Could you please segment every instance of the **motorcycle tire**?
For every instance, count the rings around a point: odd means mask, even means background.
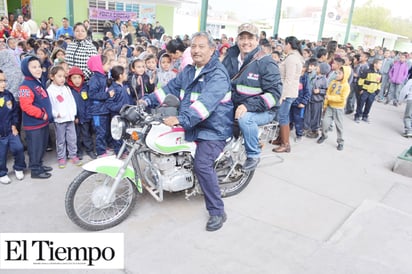
[[[242,165],[245,159],[246,159],[244,147],[239,145],[240,149],[236,153],[225,156],[220,161],[216,163],[215,168],[218,177],[219,187],[221,191],[222,198],[233,196],[239,193],[245,189],[253,177],[255,171],[253,170],[247,172],[243,171]],[[227,179],[228,172],[233,168],[234,168],[231,175]],[[238,143],[242,143],[242,140],[237,140]],[[223,180],[227,180],[224,183]],[[235,157],[236,159],[231,158]]]
[[[84,229],[92,231],[102,230],[116,226],[128,217],[135,205],[137,197],[137,190],[135,184],[127,178],[122,179],[111,200],[106,203],[103,198],[109,193],[114,179],[107,175],[84,170],[75,178],[68,188],[65,199],[65,205],[66,213],[72,222]],[[105,186],[106,179],[107,182]]]
[[[230,197],[236,195],[245,189],[251,180],[253,176],[255,171],[254,170],[249,172],[245,172],[242,177],[240,177],[237,181],[232,183],[229,187],[225,186],[227,184],[220,184],[219,182],[219,187],[221,191],[222,197],[223,198]]]

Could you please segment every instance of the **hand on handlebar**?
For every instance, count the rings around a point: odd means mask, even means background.
[[[143,105],[147,107],[148,105],[146,101],[142,99],[139,99],[137,102],[138,105]]]
[[[164,118],[163,121],[164,124],[171,127],[179,125],[179,121],[176,116],[169,116],[171,117]]]

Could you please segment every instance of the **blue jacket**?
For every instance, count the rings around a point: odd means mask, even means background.
[[[151,84],[150,81],[149,74],[145,73],[141,76],[143,84],[143,88],[138,82],[138,77],[140,77],[132,72],[128,75],[127,85],[129,86],[130,94],[134,105],[137,100],[138,100],[142,98],[145,94],[149,94],[153,92],[155,88],[155,83]]]
[[[106,101],[106,105],[107,109],[109,109],[112,114],[119,114],[119,112],[123,105],[130,104],[130,100],[131,100],[129,95],[127,92],[127,86],[121,85],[115,82],[113,82],[111,86],[110,85],[109,90],[113,90],[115,91],[115,95],[111,98],[110,98]]]
[[[309,83],[309,75],[306,73],[304,73],[300,78],[300,83],[299,87],[298,96],[292,103],[292,106],[296,107],[300,104],[302,104],[306,106],[309,102],[311,97],[311,92],[309,89],[310,84]]]
[[[170,93],[180,98],[181,103],[178,117],[179,123],[185,130],[185,138],[187,141],[204,140],[225,140],[232,136],[233,119],[234,115],[233,110],[233,104],[231,100],[230,84],[230,80],[226,70],[223,65],[219,62],[217,51],[203,68],[197,77],[195,78],[196,67],[192,65],[187,65],[181,73],[180,73],[165,86],[156,90],[154,93],[144,96],[150,107],[156,106],[163,103],[165,96]]]
[[[16,102],[12,93],[7,90],[3,91],[5,92],[0,92],[0,137],[8,136],[12,133],[11,126],[13,125],[17,127],[18,125],[18,112]]]
[[[90,109],[89,111],[91,102],[88,95],[88,86],[85,82],[85,77],[83,71],[78,67],[74,66],[69,70],[69,74],[67,79],[67,83],[71,90],[76,103],[77,112],[76,117],[81,125],[91,120]],[[82,78],[82,83],[78,88],[73,84],[71,76],[78,75]]]
[[[19,88],[19,96],[20,106],[22,110],[22,116],[23,128],[26,130],[33,130],[42,128],[49,125],[49,122],[53,122],[53,119],[51,103],[45,88],[40,79],[37,79],[33,77],[28,68],[29,61],[36,60],[40,62],[38,58],[34,56],[27,56],[22,60],[21,65],[21,69],[25,77]],[[48,118],[47,120],[44,120],[45,114],[47,114]]]
[[[92,116],[97,115],[105,115],[110,113],[106,106],[105,101],[110,98],[109,94],[110,93],[106,92],[107,86],[107,76],[99,72],[94,72],[88,83],[89,85],[89,100],[91,101],[90,106],[90,111],[89,111]]]
[[[262,112],[275,109],[275,107],[279,106],[279,101],[282,91],[282,84],[280,72],[278,66],[272,58],[268,55],[264,55],[259,47],[246,55],[241,68],[238,68],[238,57],[240,52],[238,46],[234,46],[229,49],[225,58],[222,63],[226,68],[232,81],[232,98],[235,108],[243,103],[249,112]],[[237,77],[235,77],[245,66],[247,68]]]
[[[90,101],[88,98],[88,88],[87,84],[83,84],[83,85],[79,90],[79,91],[72,87],[70,87],[73,96],[75,100],[77,109],[77,113],[76,117],[79,121],[80,125],[90,121],[91,120],[91,116],[89,111],[90,105]]]

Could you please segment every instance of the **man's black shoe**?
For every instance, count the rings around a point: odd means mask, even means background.
[[[255,169],[260,161],[260,158],[254,158],[248,157],[243,165],[243,170],[246,171],[251,171]]]
[[[43,171],[45,172],[49,172],[53,170],[53,168],[49,166],[42,166]]]
[[[318,145],[319,144],[320,144],[324,142],[327,138],[323,135],[317,140]]]
[[[44,173],[34,174],[32,172],[31,177],[31,178],[38,179],[47,179],[51,177],[51,174],[46,172],[42,172]]]
[[[206,230],[209,231],[215,231],[219,229],[224,225],[222,224],[226,221],[227,217],[225,212],[222,216],[210,216],[206,226]]]

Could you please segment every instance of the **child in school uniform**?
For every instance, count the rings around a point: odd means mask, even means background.
[[[6,89],[7,81],[4,72],[0,69],[0,183],[4,184],[8,184],[12,181],[8,175],[7,162],[7,158],[8,150],[10,150],[14,157],[14,163],[13,168],[15,172],[15,175],[18,180],[23,180],[24,176],[24,172],[23,171],[26,167],[24,152],[24,148],[21,141],[18,130],[18,111],[15,99],[12,93]]]
[[[296,137],[295,138],[295,142],[300,142],[304,133],[304,114],[306,110],[306,106],[310,99],[311,93],[309,89],[309,75],[307,72],[309,65],[308,59],[302,69],[302,74],[299,80],[299,85],[298,96],[292,103],[290,111],[290,123],[291,129],[294,125]]]
[[[140,59],[135,59],[130,65],[130,69],[131,73],[129,75],[128,85],[130,89],[130,94],[132,98],[134,104],[146,94],[152,93],[155,88],[155,83],[153,78],[150,78],[146,72],[145,66],[145,62]]]
[[[77,110],[76,103],[69,87],[65,85],[66,80],[64,68],[57,66],[53,66],[50,71],[50,78],[52,82],[48,88],[47,91],[49,95],[52,107],[52,111],[55,124],[56,136],[56,149],[59,168],[65,168],[66,164],[66,150],[67,148],[69,158],[73,164],[80,166],[82,163],[77,156],[77,143],[76,132],[74,122]]]
[[[106,135],[110,132],[109,126],[110,112],[105,103],[109,98],[114,96],[114,91],[112,90],[108,91],[107,86],[107,74],[110,70],[111,66],[111,59],[104,55],[96,55],[89,58],[87,64],[89,68],[93,73],[88,83],[89,87],[89,100],[91,100],[90,107],[90,114],[92,117],[92,124],[94,128],[96,136],[95,144],[97,157],[103,157],[108,156],[106,149],[107,148]]]
[[[130,97],[127,91],[127,87],[124,83],[127,78],[127,74],[123,66],[114,66],[111,70],[111,75],[113,81],[108,90],[110,91],[114,91],[114,96],[110,98],[106,101],[106,107],[109,109],[111,117],[119,114],[121,108],[125,105],[130,103]],[[114,152],[117,154],[119,151],[122,144],[122,140],[113,140]]]
[[[73,66],[69,71],[67,82],[68,85],[71,89],[71,91],[76,103],[77,112],[75,121],[75,125],[77,141],[77,156],[81,159],[83,155],[83,149],[90,158],[95,159],[96,155],[94,151],[94,146],[92,137],[91,133],[92,129],[91,120],[91,116],[89,112],[89,108],[90,102],[88,96],[88,86],[85,82],[84,74],[79,67]]]
[[[44,83],[41,82],[42,70],[40,61],[37,57],[29,55],[22,60],[21,65],[21,69],[25,78],[19,88],[19,96],[20,106],[22,110],[22,117],[23,129],[25,130],[27,147],[29,158],[29,167],[31,170],[31,178],[42,179],[46,179],[51,177],[52,168],[43,164],[43,158],[47,145],[49,137],[49,125],[53,120],[52,110],[49,96],[45,89]]]

